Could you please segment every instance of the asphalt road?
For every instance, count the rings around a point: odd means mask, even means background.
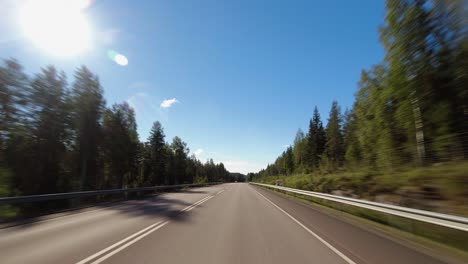
[[[201,263],[205,264],[236,263],[379,263],[414,263],[433,264],[443,262],[399,241],[327,214],[296,201],[261,188],[242,183],[234,183],[187,190],[183,192],[169,193],[143,200],[128,201],[105,207],[96,207],[91,210],[25,225],[0,230],[0,263],[80,263]]]

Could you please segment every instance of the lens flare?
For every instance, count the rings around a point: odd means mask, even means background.
[[[113,50],[109,50],[107,53],[108,57],[112,60],[119,65],[124,66],[128,65],[128,60],[126,56],[117,52]]]
[[[124,55],[120,54],[118,54],[115,58],[115,62],[120,65],[122,66],[126,66],[128,64],[128,60]]]

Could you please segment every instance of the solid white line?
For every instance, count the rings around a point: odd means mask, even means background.
[[[156,223],[149,226],[126,238],[98,252],[76,263],[77,264],[82,264],[86,263],[111,250],[123,244],[132,239],[133,240],[113,251],[109,253],[103,257],[91,263],[99,263],[134,243],[153,232],[170,222],[166,221],[164,222],[160,221]],[[189,211],[208,200],[214,196],[208,196],[181,210],[181,212]]]
[[[132,235],[108,247],[76,263],[77,264],[83,264],[97,257],[102,254],[103,254],[112,249],[118,246],[139,235],[160,224],[161,224],[161,221],[147,227]]]
[[[321,242],[335,253],[348,263],[351,264],[356,264],[355,262],[350,259],[345,255],[322,238],[292,216],[284,210],[256,190],[251,188],[266,200],[290,218],[309,233],[319,240]]]
[[[145,237],[169,223],[170,222],[169,220],[164,222],[158,226],[154,228],[142,235],[125,244],[118,248],[110,252],[104,256],[100,258],[95,261],[91,262],[91,264],[98,264],[111,257],[126,248],[140,240]],[[200,205],[205,202],[214,197],[210,196],[203,199],[191,206],[185,208],[181,211],[187,211],[187,212],[193,209],[197,206]]]
[[[208,200],[214,197],[215,196],[208,196],[192,205],[185,208],[181,210],[181,212],[188,211],[192,210],[192,209]]]
[[[91,264],[97,264],[102,262],[107,259],[126,248],[131,245],[135,243],[148,235],[159,229],[169,223],[169,221],[166,221],[144,234],[127,243],[111,252],[98,259],[95,261],[91,262]]]
[[[191,210],[205,202],[214,197],[215,196],[211,196],[209,197],[202,202],[198,203],[197,205],[193,206],[185,211],[187,211],[187,212]]]
[[[215,194],[218,195],[226,190],[223,190],[225,189],[219,191]]]

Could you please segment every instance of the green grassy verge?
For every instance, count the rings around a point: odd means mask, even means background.
[[[321,173],[285,176],[271,176],[253,180],[257,182],[273,184],[280,180],[283,186],[300,189],[328,193],[337,190],[345,191],[362,199],[375,200],[382,202],[388,202],[405,206],[457,215],[468,216],[468,162],[454,162],[419,168],[402,168],[389,172],[381,172],[373,170],[349,171],[342,171],[331,173]]]

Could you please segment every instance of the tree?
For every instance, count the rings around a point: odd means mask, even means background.
[[[286,151],[285,153],[284,160],[284,165],[287,176],[288,175],[293,173],[295,167],[294,160],[293,150],[291,146],[289,146]]]
[[[327,125],[326,132],[326,136],[327,140],[326,145],[326,153],[329,161],[330,161],[334,168],[338,168],[342,165],[344,152],[343,147],[342,123],[342,119],[340,111],[340,107],[338,105],[337,101],[333,101]]]
[[[102,171],[99,170],[101,166],[100,163],[99,150],[101,146],[102,139],[101,132],[101,120],[104,109],[105,102],[103,98],[103,91],[98,78],[84,66],[83,66],[76,71],[71,94],[72,95],[73,119],[75,121],[74,128],[74,148],[78,179],[77,189],[81,190],[88,189],[94,189],[99,185],[99,181]]]
[[[320,119],[320,115],[316,106],[315,108],[313,117],[309,124],[309,131],[307,137],[307,155],[308,165],[312,168],[316,167],[320,160],[321,155],[324,153],[325,149],[326,139],[326,135],[324,130],[323,125]]]
[[[356,117],[355,116],[354,109],[350,111],[346,110],[344,115],[345,119],[343,127],[343,142],[345,155],[344,156],[344,160],[349,162],[352,167],[358,165],[361,160],[361,151],[357,137]]]
[[[186,143],[182,141],[179,137],[175,136],[170,146],[170,150],[172,154],[173,160],[172,166],[171,168],[172,182],[176,184],[182,183],[186,183],[190,182],[190,179],[187,179],[185,174],[187,163],[187,159],[189,151]]]
[[[165,164],[168,159],[168,153],[164,139],[165,139],[164,131],[160,122],[156,121],[153,124],[148,141],[148,146],[150,150],[150,175],[149,183],[152,185],[163,184],[169,184],[169,179],[165,177]]]
[[[28,100],[30,93],[29,79],[23,71],[23,67],[14,59],[4,60],[5,65],[0,67],[0,162],[5,159],[4,154],[7,142],[14,131],[19,132],[24,132],[24,129],[20,129],[26,120],[27,112],[26,112]]]
[[[104,157],[106,173],[106,185],[112,188],[122,188],[130,184],[135,184],[137,172],[136,171],[137,166],[138,136],[136,129],[135,115],[133,109],[126,103],[121,104],[114,104],[111,109],[106,109],[104,113],[103,122],[103,129],[102,127],[104,141],[103,146]]]
[[[1,192],[6,195],[13,193],[19,183],[14,171],[21,170],[25,171],[24,162],[19,160],[21,153],[19,149],[26,145],[30,146],[25,142],[29,142],[31,137],[28,129],[27,114],[28,97],[30,94],[29,77],[24,73],[22,66],[14,59],[4,60],[4,65],[0,66],[0,186]]]
[[[301,129],[298,129],[294,142],[293,149],[293,153],[295,168],[297,169],[301,168],[305,165],[307,156],[307,141],[305,136]]]
[[[66,147],[69,141],[70,123],[68,97],[67,84],[65,74],[57,72],[56,67],[49,66],[41,70],[43,71],[35,77],[31,84],[32,91],[31,98],[31,119],[33,139],[31,153],[33,157],[31,166],[35,168],[35,181],[33,181],[29,175],[23,175],[22,182],[26,185],[30,186],[34,189],[29,189],[28,193],[51,193],[68,189],[68,178],[62,168],[64,167],[64,158],[66,154]],[[58,184],[63,184],[60,189]]]

